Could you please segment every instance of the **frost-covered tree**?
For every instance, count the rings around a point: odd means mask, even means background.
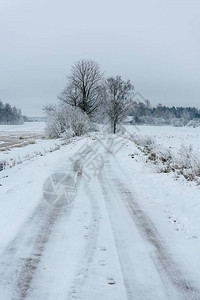
[[[23,120],[21,110],[20,110],[15,107],[11,107],[11,105],[9,103],[3,104],[1,100],[0,103],[0,124],[22,124],[23,122]]]
[[[72,106],[78,107],[86,113],[89,117],[93,116],[97,109],[101,103],[103,93],[102,82],[103,74],[99,65],[95,61],[91,60],[81,60],[73,64],[72,68],[71,73],[67,78],[67,85],[61,93],[58,98],[63,102],[68,104]]]
[[[191,107],[168,107],[161,104],[159,104],[155,107],[152,107],[149,102],[148,104],[146,101],[142,103],[133,101],[133,103],[132,108],[130,112],[130,116],[133,116],[136,125],[137,124],[146,124],[163,125],[182,126],[186,126],[189,122],[191,120],[195,119],[199,119],[200,121],[200,112],[197,108]]]
[[[130,81],[123,81],[120,76],[115,76],[117,77],[112,77],[108,78],[105,82],[105,94],[104,105],[105,113],[108,117],[111,125],[111,129],[114,134],[116,133],[116,128],[118,123],[119,123],[124,119],[125,119],[128,114],[130,107],[132,103],[133,90],[134,88]]]
[[[44,110],[47,116],[47,121],[46,132],[49,138],[67,137],[68,138],[74,136],[79,136],[91,130],[91,125],[90,121],[88,117],[81,109],[77,107],[73,107],[67,104],[62,104],[58,105],[49,105],[44,108]]]
[[[3,117],[3,104],[1,100],[0,101],[0,123],[2,123]]]
[[[11,122],[12,118],[12,108],[10,104],[6,103],[4,106],[3,111],[4,117],[7,124],[9,124]]]

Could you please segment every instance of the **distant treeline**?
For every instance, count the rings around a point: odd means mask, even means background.
[[[133,116],[132,123],[137,124],[163,125],[184,126],[189,125],[193,126],[196,123],[200,123],[200,110],[194,107],[176,107],[172,106],[172,107],[163,106],[162,104],[158,104],[156,107],[152,107],[149,100],[142,102],[133,102],[133,106],[130,112],[130,116]]]
[[[4,105],[0,99],[0,124],[14,124],[18,125],[19,124],[23,124],[23,118],[21,110],[15,107],[16,106],[12,107],[10,104],[6,103]]]

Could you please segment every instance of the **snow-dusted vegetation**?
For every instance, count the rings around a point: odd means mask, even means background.
[[[139,150],[144,153],[146,158],[146,162],[153,164],[158,172],[163,173],[173,173],[175,178],[184,177],[186,180],[195,182],[200,185],[200,130],[197,128],[176,128],[169,126],[170,127],[163,126],[159,127],[143,126],[139,126],[135,127],[127,126],[127,134],[136,144]]]
[[[197,108],[191,107],[169,107],[159,104],[155,107],[152,106],[149,100],[145,99],[140,93],[136,92],[130,80],[124,81],[119,75],[114,77],[105,78],[100,66],[94,60],[83,60],[78,61],[72,65],[71,72],[67,77],[67,84],[58,97],[59,101],[58,105],[48,105],[43,108],[47,116],[47,126],[46,130],[47,136],[51,138],[79,136],[85,134],[93,129],[92,122],[110,124],[111,131],[116,134],[118,125],[124,122],[127,124],[138,125],[144,124],[145,125],[184,127],[182,126],[194,127],[198,127],[200,123],[200,112]]]
[[[15,106],[13,107],[8,103],[3,104],[1,100],[0,101],[0,124],[15,124],[15,125],[19,124],[23,124],[23,119],[21,110],[15,107]]]
[[[47,106],[45,107],[45,111],[47,115],[47,122],[46,131],[47,137],[52,138],[60,138],[58,137],[70,138],[74,136],[79,136],[84,134],[88,132],[92,129],[92,124],[89,119],[89,118],[86,113],[82,112],[80,108],[71,106],[67,104],[63,103],[62,104],[55,106]]]
[[[176,127],[190,126],[194,127],[198,127],[200,123],[200,112],[197,108],[193,107],[169,107],[159,104],[155,107],[152,106],[149,100],[142,99],[144,101],[134,101],[133,99],[132,106],[130,112],[130,116],[132,116],[132,121],[130,123],[140,125],[142,124],[147,125],[164,126],[169,125]]]

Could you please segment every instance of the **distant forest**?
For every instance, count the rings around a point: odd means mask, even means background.
[[[159,104],[155,107],[152,106],[149,100],[141,101],[133,101],[130,107],[129,114],[130,119],[126,121],[131,124],[143,125],[155,125],[159,126],[164,125],[170,125],[178,127],[185,126],[190,126],[195,127],[200,126],[200,110],[194,107],[169,107]],[[33,121],[31,117],[30,120],[27,116],[23,116],[21,110],[13,106],[13,107],[8,103],[3,104],[0,99],[0,124],[17,125],[23,124],[24,121],[27,122]]]
[[[15,124],[13,125],[23,124],[23,118],[21,110],[15,107],[16,106],[12,107],[11,105],[7,103],[3,104],[1,100],[0,101],[0,124]]]
[[[172,107],[163,106],[162,104],[158,104],[156,107],[152,107],[152,106],[149,100],[142,102],[133,102],[133,105],[129,114],[132,118],[131,123],[134,124],[160,125],[164,125],[183,126],[191,126],[195,127],[200,125],[200,110],[194,107],[176,107],[172,106]]]

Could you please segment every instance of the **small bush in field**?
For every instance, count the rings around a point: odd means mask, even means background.
[[[88,116],[77,107],[73,107],[69,105],[65,104],[66,105],[62,104],[63,105],[53,106],[46,106],[44,109],[47,115],[47,120],[46,133],[49,138],[57,138],[62,137],[69,138],[75,136],[80,136],[92,130],[92,126]]]

